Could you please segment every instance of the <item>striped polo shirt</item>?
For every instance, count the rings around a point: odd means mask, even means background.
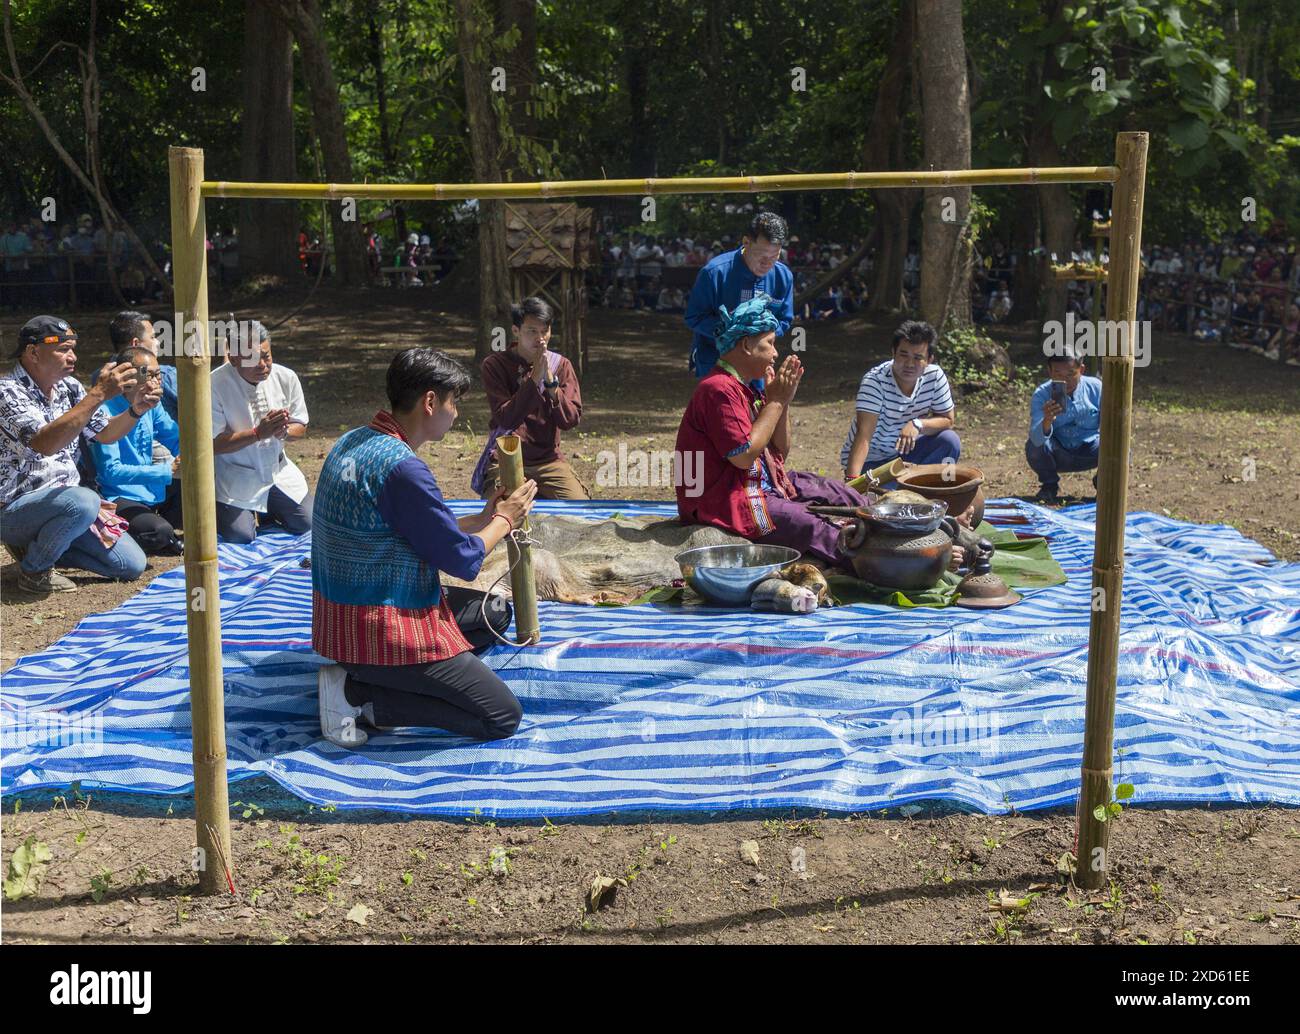
[[[955,408],[946,376],[938,365],[929,364],[918,379],[910,398],[899,389],[892,372],[893,362],[891,358],[870,369],[861,381],[856,400],[856,411],[877,414],[877,422],[868,452],[867,466],[881,463],[897,454],[896,445],[899,432],[905,423],[913,419],[948,413]],[[846,465],[856,436],[856,413],[841,452],[841,465]]]

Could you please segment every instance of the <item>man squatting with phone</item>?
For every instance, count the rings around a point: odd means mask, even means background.
[[[1085,375],[1085,362],[1068,346],[1058,355],[1050,356],[1047,361],[1048,380],[1037,387],[1032,396],[1029,435],[1025,448],[1028,464],[1038,477],[1041,484],[1034,501],[1053,504],[1059,500],[1059,473],[1096,470],[1098,460],[1102,382],[1099,378]]]

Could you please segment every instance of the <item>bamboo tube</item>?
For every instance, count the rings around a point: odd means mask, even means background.
[[[511,581],[517,644],[530,645],[540,640],[540,633],[531,547],[517,544],[512,537],[507,542],[508,556],[513,569]],[[516,435],[501,435],[496,442],[502,486],[511,494],[525,482],[520,438]],[[531,531],[529,519],[526,514],[520,526],[526,532]]]
[[[325,199],[364,198],[403,200],[518,199],[584,196],[651,195],[702,193],[751,193],[835,189],[859,189],[1095,182],[1113,183],[1119,171],[1114,165],[1015,169],[989,169],[911,172],[853,172],[751,176],[581,180],[520,183],[418,184],[329,184],[205,181],[201,187],[203,197]]]
[[[896,480],[899,475],[905,471],[906,463],[900,457],[847,481],[848,487],[861,491],[872,489],[886,482]]]
[[[1123,558],[1134,367],[1133,343],[1136,339],[1136,313],[1148,140],[1147,133],[1128,132],[1117,134],[1116,163],[1121,173],[1115,183],[1112,206],[1111,253],[1108,269],[1107,318],[1126,325],[1124,354],[1101,359],[1104,381],[1100,429],[1100,446],[1093,576],[1093,608],[1090,621],[1085,728],[1078,817],[1077,883],[1086,890],[1104,887],[1107,878],[1109,821],[1098,821],[1093,812],[1112,801],[1113,738],[1122,597]]]
[[[211,410],[205,214],[200,188],[205,159],[202,149],[171,147],[169,151],[170,194],[175,312],[180,325],[174,328],[178,377],[180,451],[183,467],[181,489],[185,521],[184,554],[197,844],[202,850],[199,886],[206,895],[228,890],[222,859],[232,859],[230,841],[220,609]]]

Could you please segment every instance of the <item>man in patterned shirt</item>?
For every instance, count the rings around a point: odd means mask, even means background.
[[[83,440],[113,443],[127,434],[141,417],[133,404],[112,418],[100,406],[135,384],[137,374],[131,363],[108,364],[100,370],[94,386],[88,391],[72,375],[76,362],[76,333],[65,320],[51,316],[38,316],[20,328],[14,369],[0,378],[0,538],[20,563],[16,594],[27,599],[40,599],[55,591],[76,590],[76,584],[53,571],[55,565],[85,569],[112,579],[133,580],[144,572],[146,557],[94,490],[80,486],[78,461]]]

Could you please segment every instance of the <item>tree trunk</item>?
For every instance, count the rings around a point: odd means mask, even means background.
[[[500,136],[489,94],[490,53],[488,40],[480,27],[488,24],[482,0],[456,0],[458,15],[458,43],[464,81],[472,163],[475,182],[500,182],[502,178],[499,160]],[[479,277],[479,331],[476,342],[476,357],[481,359],[490,354],[494,327],[509,333],[510,280],[506,254],[504,208],[502,202],[480,200],[478,217]]]
[[[893,44],[883,71],[864,147],[864,169],[868,171],[902,170],[905,151],[903,119],[907,97],[908,75],[914,55],[915,23],[913,5],[905,0],[900,6]],[[920,190],[908,188],[872,190],[872,196],[876,209],[877,251],[868,303],[869,312],[890,312],[905,308],[904,265],[911,214],[920,196]]]
[[[242,85],[243,107],[239,174],[242,180],[257,182],[293,182],[297,180],[293,119],[293,37],[287,25],[260,0],[245,0]],[[299,226],[299,206],[296,202],[249,199],[239,202],[239,260],[241,276],[272,275],[295,279],[303,274],[297,258],[296,236]]]
[[[927,31],[918,34],[921,75],[923,158],[926,168],[941,170],[969,169],[971,152],[970,101],[960,0],[916,0],[917,21]],[[941,187],[926,189],[922,215],[920,302],[921,316],[942,332],[948,324],[970,325],[970,266],[973,250],[969,230],[971,188]]]
[[[723,20],[721,0],[708,0],[706,16],[706,74],[716,97],[725,97],[724,64],[722,52]],[[724,166],[728,160],[729,136],[725,103],[713,104],[717,139],[717,163]]]
[[[537,0],[497,0],[496,17],[497,32],[499,36],[516,27],[520,30],[519,38],[511,49],[501,52],[500,62],[506,71],[506,97],[510,128],[518,140],[534,141],[537,136],[537,121],[534,109],[537,45]],[[540,173],[517,147],[503,158],[515,180],[528,181],[541,178]]]
[[[370,0],[368,16],[369,55],[375,82],[375,90],[380,138],[380,147],[386,168],[392,170],[396,165],[396,155],[389,123],[386,82],[379,0]],[[405,210],[401,203],[394,201],[392,207],[398,243],[406,237]]]
[[[321,148],[327,180],[334,183],[350,183],[354,181],[338,87],[328,49],[319,0],[281,0],[280,9],[290,20],[293,34],[297,41],[312,110],[313,123]],[[329,201],[328,205],[334,241],[335,272],[338,284],[345,286],[358,286],[367,282],[368,275],[364,244],[354,210],[347,220],[342,201]]]
[[[646,16],[654,17],[642,7],[625,7],[619,22],[620,35],[622,39],[625,85],[629,105],[628,136],[630,171],[634,178],[655,176],[655,126],[649,110],[651,57],[644,25]]]
[[[1068,262],[1073,245],[1077,220],[1069,187],[1064,184],[1045,184],[1035,188],[1036,200],[1040,210],[1044,252],[1037,262],[1039,275],[1042,286],[1040,315],[1043,320],[1064,320],[1068,299],[1068,282],[1058,280],[1050,273],[1051,257],[1055,253],[1059,262]],[[1040,85],[1037,94],[1038,107],[1033,122],[1028,143],[1028,162],[1031,167],[1049,167],[1063,164],[1061,153],[1053,135],[1049,109],[1044,103]],[[1062,71],[1056,58],[1056,47],[1047,47],[1044,54],[1040,83],[1058,79]],[[1046,14],[1049,22],[1060,17],[1065,0],[1053,0]]]

